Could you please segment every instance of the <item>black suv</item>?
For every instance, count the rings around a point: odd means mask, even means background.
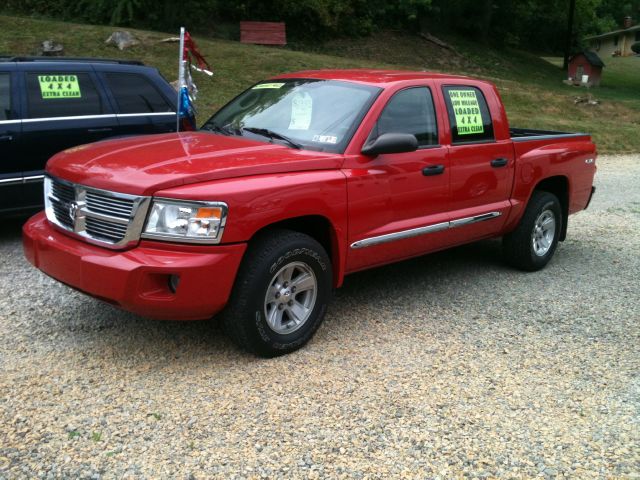
[[[96,59],[31,57],[0,57],[0,215],[23,213],[42,208],[43,200],[42,182],[45,163],[52,155],[67,148],[112,137],[171,132],[176,130],[177,93],[155,68],[145,66],[140,62]]]

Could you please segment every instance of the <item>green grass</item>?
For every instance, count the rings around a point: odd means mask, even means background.
[[[606,65],[602,87],[589,90],[563,85],[564,74],[559,67],[534,55],[512,50],[496,50],[446,34],[439,36],[455,48],[455,54],[418,37],[385,31],[369,38],[349,40],[339,39],[319,46],[295,45],[291,48],[276,48],[246,45],[231,41],[196,38],[201,50],[215,71],[213,78],[193,73],[200,92],[196,103],[200,122],[241,91],[257,81],[280,73],[306,69],[331,68],[393,68],[436,71],[477,76],[494,81],[500,89],[512,126],[588,132],[592,134],[602,153],[640,152],[640,57],[604,59]],[[0,16],[0,54],[37,54],[40,42],[48,38],[64,43],[66,55],[138,59],[158,68],[169,81],[175,80],[177,73],[177,43],[159,43],[162,39],[177,34],[131,30],[143,43],[122,52],[103,42],[115,28],[4,16]],[[588,93],[602,101],[598,106],[575,105],[574,98]]]
[[[600,86],[589,91],[593,95],[597,98],[605,100],[622,102],[634,109],[640,109],[640,56],[633,56],[631,57],[613,57],[603,59],[605,66]],[[562,58],[558,57],[545,57],[544,60],[554,66],[558,66],[562,65]]]

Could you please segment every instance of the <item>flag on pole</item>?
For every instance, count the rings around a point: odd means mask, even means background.
[[[204,73],[210,76],[214,74],[201,53],[199,51],[195,42],[191,37],[189,33],[185,31],[184,34],[183,59],[189,62],[190,67],[196,70]],[[196,61],[197,67],[193,65],[192,56]]]
[[[191,69],[204,73],[210,76],[214,74],[211,69],[188,32],[186,32],[184,27],[180,28],[180,47],[179,66],[178,89],[178,102],[177,131],[180,131],[181,124],[185,129],[192,130],[196,129],[195,120],[195,115],[196,111],[194,104],[198,90],[191,76]]]

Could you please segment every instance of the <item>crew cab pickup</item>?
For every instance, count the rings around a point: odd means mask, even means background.
[[[24,249],[28,261],[49,275],[74,288],[129,311],[157,319],[204,319],[220,313],[229,336],[242,347],[263,357],[292,352],[310,339],[325,315],[332,291],[350,273],[487,238],[502,237],[506,261],[529,272],[545,267],[566,235],[568,216],[588,206],[594,190],[596,148],[589,135],[510,128],[497,89],[490,82],[464,77],[416,72],[365,70],[330,70],[286,74],[252,86],[221,109],[198,131],[105,141],[69,149],[54,156],[47,164],[45,182],[46,209],[24,224]]]

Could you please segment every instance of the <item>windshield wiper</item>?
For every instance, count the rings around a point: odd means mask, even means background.
[[[263,128],[251,127],[245,127],[241,130],[246,131],[260,135],[265,136],[271,139],[278,139],[284,141],[292,147],[296,149],[300,149],[303,147],[291,139],[283,135],[268,129]]]
[[[236,135],[240,132],[234,131],[233,131],[230,124],[222,126],[213,123],[209,123],[202,127],[202,129],[219,133],[221,133],[228,136],[231,135]]]

